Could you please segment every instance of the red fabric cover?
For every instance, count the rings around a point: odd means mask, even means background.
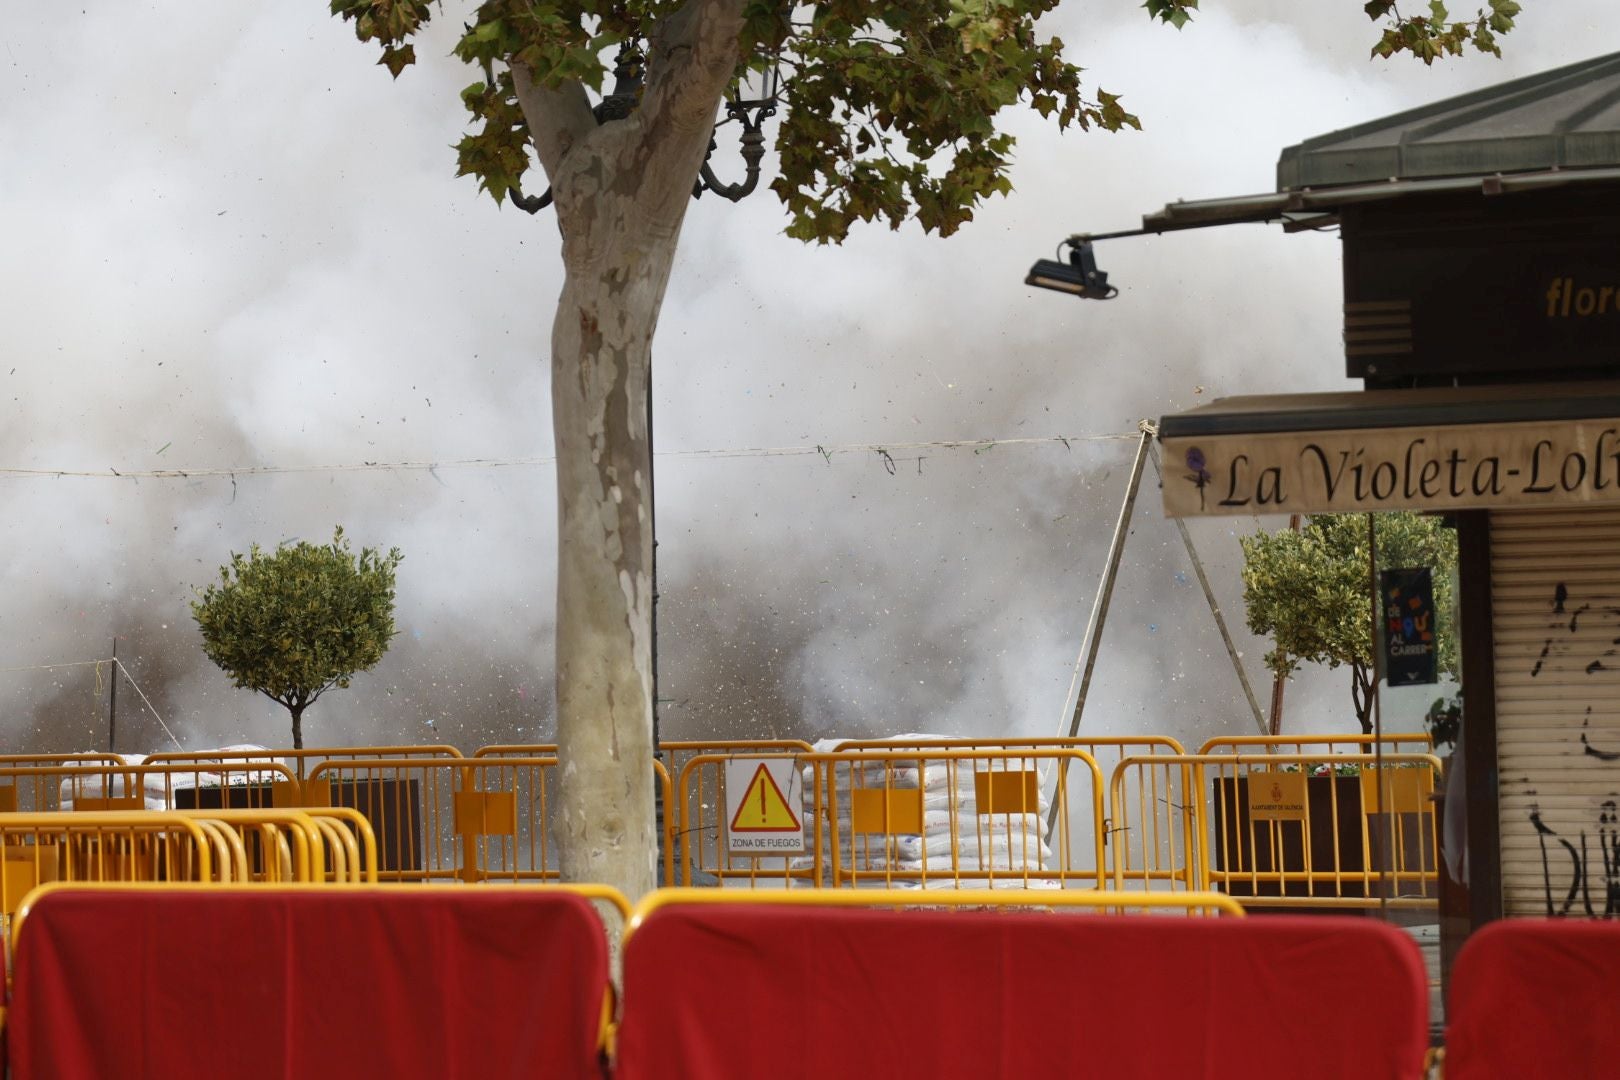
[[[406,885],[383,889],[335,888],[318,891],[62,893],[45,896],[25,922],[15,959],[14,1001],[8,1021],[13,1077],[217,1078],[418,1077],[601,1077],[596,1042],[608,972],[604,931],[589,902],[571,893],[495,887],[425,892]]]
[[[1601,922],[1515,919],[1491,923],[1469,937],[1454,965],[1449,999],[1445,1072],[1447,1080],[1510,1077],[1519,1080],[1541,1077],[1567,1078],[1607,1075],[1620,1058],[1620,926]]]
[[[1408,936],[1372,920],[1346,917],[1215,919],[1067,914],[819,909],[788,906],[690,906],[659,909],[638,929],[626,947],[623,1015],[615,1080],[868,1077],[1050,1077],[1417,1078],[1427,1049],[1427,990],[1420,954]]]

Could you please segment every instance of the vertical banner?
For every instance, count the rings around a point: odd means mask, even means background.
[[[1380,596],[1383,615],[1382,659],[1385,681],[1392,687],[1435,683],[1438,679],[1437,662],[1437,630],[1430,568],[1384,570],[1380,574]]]

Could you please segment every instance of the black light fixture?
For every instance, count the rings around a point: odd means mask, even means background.
[[[710,158],[717,145],[713,135],[693,195],[699,198],[704,191],[711,191],[731,201],[740,201],[756,188],[760,173],[760,164],[765,152],[765,139],[762,132],[763,121],[776,114],[780,87],[780,68],[777,54],[764,54],[759,59],[760,67],[747,69],[732,88],[725,101],[726,118],[716,123],[716,129],[736,120],[741,126],[740,151],[745,167],[744,179],[738,183],[722,184],[710,166]]]
[[[1063,242],[1070,248],[1067,262],[1044,259],[1037,260],[1025,278],[1026,284],[1054,290],[1082,298],[1105,300],[1117,295],[1118,289],[1108,284],[1108,274],[1097,269],[1094,252],[1090,240],[1072,237]]]

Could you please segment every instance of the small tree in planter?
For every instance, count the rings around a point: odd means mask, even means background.
[[[1350,666],[1353,707],[1363,733],[1371,734],[1372,683],[1376,677],[1371,629],[1372,606],[1368,559],[1368,529],[1365,515],[1313,515],[1300,531],[1259,532],[1242,538],[1244,594],[1248,627],[1254,633],[1271,637],[1274,647],[1264,658],[1270,671],[1289,678],[1303,662],[1325,663],[1331,668]],[[1441,671],[1456,678],[1458,658],[1453,628],[1452,575],[1457,559],[1456,535],[1435,517],[1399,511],[1376,515],[1377,568],[1431,567],[1437,623],[1437,663]]]
[[[204,652],[241,687],[259,691],[290,712],[294,749],[303,749],[301,721],[304,710],[332,687],[347,688],[353,675],[377,665],[396,632],[393,617],[396,569],[403,557],[396,548],[383,555],[368,547],[353,555],[339,526],[330,545],[283,544],[268,554],[255,544],[246,555],[232,553],[230,562],[220,568],[220,581],[204,589],[190,608],[203,636]]]

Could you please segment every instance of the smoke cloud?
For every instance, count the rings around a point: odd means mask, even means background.
[[[454,9],[396,83],[319,3],[237,7],[184,0],[155,13],[116,3],[28,4],[9,15],[0,66],[0,288],[7,332],[0,368],[0,467],[41,471],[0,477],[8,512],[0,526],[0,731],[14,751],[104,746],[112,646],[137,683],[119,690],[120,748],[151,751],[169,743],[158,716],[187,747],[287,739],[285,713],[231,684],[205,660],[186,605],[233,551],[346,529],[357,544],[402,548],[397,641],[381,665],[307,715],[311,742],[527,742],[550,738],[555,541],[546,352],[559,275],[555,222],[492,205],[452,171],[466,72],[448,56]],[[1308,19],[1283,0],[1213,3],[1182,33],[1149,24],[1138,5],[1073,2],[1051,20],[1089,75],[1144,119],[1143,133],[1059,133],[1020,116],[1017,189],[952,240],[871,229],[832,249],[788,241],[773,197],[693,204],[655,348],[660,714],[665,738],[854,735],[919,730],[988,735],[1057,734],[1134,448],[1135,423],[1227,394],[1343,388],[1337,239],[1253,226],[1109,243],[1099,257],[1123,292],[1113,304],[1077,303],[1021,284],[1027,266],[1072,231],[1128,227],[1167,201],[1269,191],[1278,150],[1308,136],[1620,46],[1600,0],[1529,5],[1502,61],[1474,57],[1429,69],[1366,60],[1374,34],[1353,2],[1315,5]],[[1083,730],[1104,734],[1171,733],[1191,742],[1252,728],[1239,687],[1150,471],[1135,513]],[[1243,632],[1236,537],[1266,521],[1196,521],[1192,531],[1262,699],[1264,644]],[[1289,689],[1290,728],[1352,727],[1344,673],[1308,672]]]

